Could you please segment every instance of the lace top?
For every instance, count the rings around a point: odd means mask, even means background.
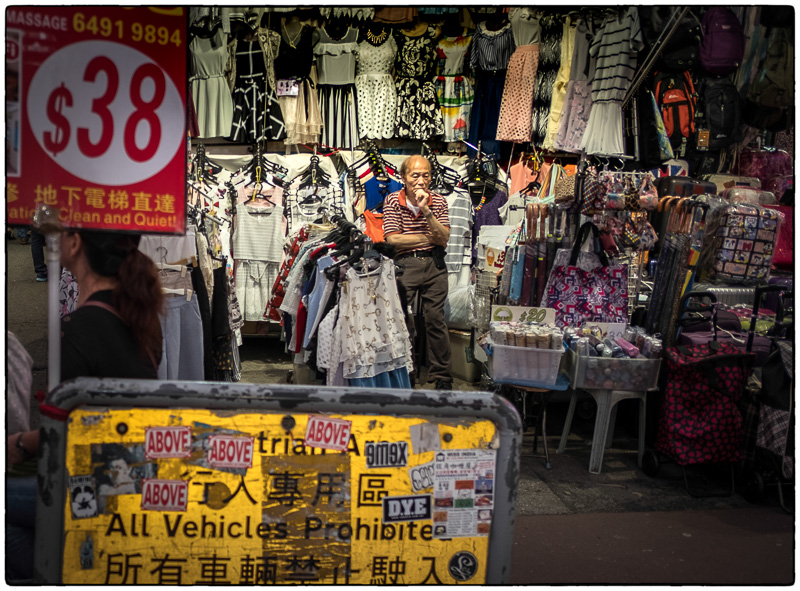
[[[397,52],[397,44],[393,36],[389,36],[387,40],[381,45],[376,47],[366,41],[361,42],[358,46],[357,67],[357,76],[363,76],[369,75],[376,76],[391,76],[391,74]]]
[[[359,30],[350,27],[344,37],[339,40],[335,40],[329,36],[324,27],[320,27],[317,31],[320,39],[313,49],[316,59],[319,84],[327,84],[338,85],[354,83],[355,77],[356,56],[358,49],[357,39]]]

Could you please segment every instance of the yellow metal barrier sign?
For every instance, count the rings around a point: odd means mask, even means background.
[[[64,515],[65,540],[62,573],[65,584],[424,584],[485,583],[496,470],[496,427],[490,420],[470,418],[444,419],[366,415],[267,413],[189,409],[83,409],[72,411],[68,424],[66,461],[68,492]]]

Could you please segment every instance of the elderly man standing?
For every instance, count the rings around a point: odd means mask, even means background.
[[[399,279],[407,291],[409,301],[418,293],[421,299],[427,335],[429,368],[428,381],[435,382],[436,389],[452,390],[452,377],[450,371],[451,353],[447,326],[444,317],[444,305],[448,291],[448,281],[444,258],[444,249],[450,236],[450,227],[447,204],[445,198],[428,190],[431,180],[431,166],[427,159],[416,154],[406,159],[401,166],[400,172],[404,185],[403,189],[388,196],[384,204],[384,234],[386,242],[395,246],[397,253],[395,259],[406,268]]]

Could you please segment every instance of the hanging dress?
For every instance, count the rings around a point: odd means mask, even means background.
[[[314,58],[313,49],[313,27],[303,26],[299,33],[291,37],[285,27],[282,26],[280,49],[274,63],[276,81],[293,79],[298,81],[298,94],[294,96],[277,96],[286,128],[285,145],[319,143],[322,125],[315,75],[312,71]]]
[[[593,106],[581,146],[588,154],[598,154],[611,155],[624,154],[622,108],[622,101],[635,74],[637,62],[637,54],[644,46],[637,7],[632,7],[608,17],[590,45],[590,55],[597,57],[595,72],[592,82],[592,94]]]
[[[233,117],[233,103],[230,89],[225,78],[225,70],[228,57],[227,35],[219,27],[212,37],[206,38],[195,36],[189,44],[191,63],[191,72],[190,81],[192,97],[198,125],[198,138],[216,137],[226,137],[230,134]]]
[[[442,115],[437,98],[433,77],[436,64],[436,52],[433,44],[437,34],[436,28],[428,26],[422,33],[416,36],[409,36],[400,31],[397,35],[398,52],[396,59],[396,86],[398,101],[395,119],[396,137],[406,139],[427,140],[445,133]]]
[[[481,21],[473,37],[470,55],[470,64],[475,78],[475,101],[472,109],[469,133],[469,142],[476,146],[478,141],[484,141],[483,152],[499,154],[499,146],[496,142],[497,128],[508,64],[515,49],[515,44],[511,24],[508,23],[498,31],[489,31],[485,23]]]
[[[539,58],[540,27],[538,18],[530,7],[514,7],[508,15],[515,41],[516,49],[509,62],[499,116],[496,139],[500,141],[527,142],[531,141],[531,132],[533,95]]]
[[[336,40],[329,36],[324,26],[317,29],[319,37],[314,47],[319,85],[319,100],[323,123],[321,142],[328,146],[340,148],[350,148],[358,145],[357,98],[355,88],[355,72],[358,30],[350,26],[342,39]]]
[[[397,106],[397,96],[392,71],[397,51],[397,43],[391,34],[387,29],[387,40],[377,47],[365,40],[358,44],[356,85],[358,105],[359,136],[372,139],[386,139],[394,137],[395,125],[395,114]]]
[[[232,91],[234,107],[233,121],[229,138],[234,142],[251,144],[268,140],[279,140],[285,138],[285,128],[281,111],[276,95],[273,63],[280,44],[280,35],[276,32],[265,29],[259,29],[252,40],[233,40],[230,50],[232,63],[231,77],[235,80]]]
[[[564,20],[561,47],[560,67],[554,83],[545,137],[543,143],[543,148],[551,151],[555,149],[555,142],[564,106],[571,67],[571,61],[576,33],[570,17],[566,16]]]
[[[580,146],[592,108],[591,89],[591,80],[594,74],[596,59],[589,56],[589,47],[591,39],[591,34],[584,19],[579,19],[576,28],[570,77],[567,87],[563,110],[555,143],[555,147],[560,150],[575,153],[580,152]]]
[[[563,25],[560,18],[555,15],[547,15],[540,18],[541,35],[539,59],[532,111],[532,140],[535,145],[541,147],[545,140],[550,109],[552,101],[553,89],[561,64],[561,60]]]
[[[436,47],[437,59],[437,75],[435,79],[436,92],[443,118],[444,130],[444,141],[451,142],[466,140],[468,136],[470,116],[474,99],[474,92],[472,84],[465,72],[472,35],[463,34],[456,37],[445,36],[440,39]]]

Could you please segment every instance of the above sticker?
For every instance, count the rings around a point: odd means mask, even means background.
[[[166,480],[146,479],[143,483],[141,508],[145,510],[168,511],[186,511],[188,500],[188,482],[179,480]]]
[[[345,420],[313,415],[309,417],[304,440],[306,446],[339,451],[347,452],[352,422]]]
[[[383,497],[382,501],[383,513],[383,523],[407,521],[427,520],[431,519],[431,495],[414,495],[410,496]]]
[[[215,468],[248,468],[252,467],[253,458],[254,440],[252,437],[238,437],[227,435],[211,435],[208,439],[208,443],[207,460],[210,467]]]
[[[191,428],[186,426],[175,426],[173,427],[152,427],[146,428],[145,443],[145,455],[147,459],[182,458],[191,456],[191,445],[192,439],[191,432]]]
[[[408,442],[365,442],[365,450],[366,464],[367,468],[406,467],[408,463]]]

